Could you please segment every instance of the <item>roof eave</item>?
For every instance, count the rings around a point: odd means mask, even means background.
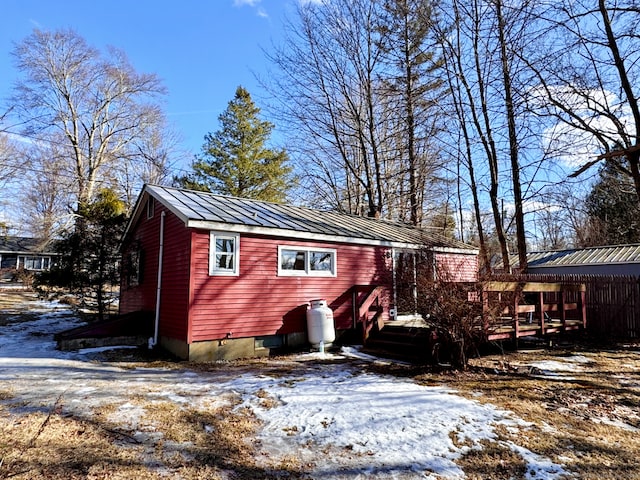
[[[50,256],[57,256],[61,255],[57,252],[40,251],[24,250],[0,250],[1,255],[11,254],[16,255],[29,255]]]
[[[190,228],[238,233],[245,233],[255,235],[260,235],[284,238],[296,240],[310,240],[339,243],[344,243],[364,245],[371,245],[389,247],[416,249],[422,247],[417,244],[393,242],[377,239],[370,239],[332,235],[294,230],[283,229],[217,222],[198,220],[188,220],[186,226]]]
[[[640,261],[628,261],[626,262],[610,262],[588,263],[575,263],[553,264],[549,264],[547,263],[538,265],[534,264],[533,265],[529,264],[528,267],[533,268],[548,268],[571,267],[577,267],[598,266],[621,265],[625,265],[640,264]]]
[[[425,247],[424,244],[404,242],[396,242],[387,240],[331,235],[293,230],[235,224],[220,222],[216,222],[191,219],[186,222],[186,227],[207,230],[220,231],[277,237],[296,240],[317,241],[386,247],[393,248],[417,250]],[[478,251],[471,249],[461,249],[450,247],[444,247],[432,246],[432,250],[442,253],[462,253],[472,255],[477,255]]]

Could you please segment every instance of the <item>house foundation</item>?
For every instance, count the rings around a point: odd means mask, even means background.
[[[197,362],[210,362],[248,358],[258,358],[267,357],[274,351],[286,348],[298,348],[307,344],[307,335],[303,331],[286,335],[276,335],[259,337],[234,338],[195,342],[191,344],[163,336],[160,340],[160,345],[174,355],[182,359]]]

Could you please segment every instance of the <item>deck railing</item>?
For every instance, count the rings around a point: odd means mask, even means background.
[[[490,279],[498,281],[541,282],[554,282],[566,285],[584,284],[586,289],[584,306],[587,323],[586,331],[592,337],[602,339],[631,340],[640,338],[640,278],[636,276],[567,274],[559,275],[552,275],[530,274],[528,275],[501,275]]]
[[[488,281],[481,284],[482,294],[484,325],[488,340],[511,339],[532,335],[544,335],[585,328],[587,323],[586,304],[586,285],[580,283],[531,281],[512,281]]]

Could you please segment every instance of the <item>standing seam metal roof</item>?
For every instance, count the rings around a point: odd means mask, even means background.
[[[528,256],[528,267],[545,267],[579,265],[614,264],[627,263],[640,263],[640,244],[630,244],[628,245],[620,245],[593,247],[582,249],[571,249],[555,251],[537,252],[531,252]]]
[[[274,235],[294,232],[330,236],[341,242],[356,239],[394,244],[424,245],[430,247],[461,250],[471,253],[478,253],[476,248],[459,241],[447,238],[439,234],[405,224],[329,211],[321,211],[308,208],[219,195],[209,193],[161,186],[146,185],[141,197],[147,192],[166,206],[181,218],[187,224],[191,221],[219,223],[273,230]],[[299,235],[301,239],[305,236]]]

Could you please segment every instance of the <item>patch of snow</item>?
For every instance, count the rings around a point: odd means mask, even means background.
[[[358,347],[345,346],[341,348],[341,352],[344,357],[360,360],[373,363],[387,365],[391,364],[398,365],[398,364],[405,365],[410,365],[409,363],[398,360],[393,360],[393,361],[385,359],[368,354],[362,352]]]
[[[355,471],[364,478],[400,478],[404,472],[411,471],[425,475],[429,472],[442,478],[463,478],[465,473],[454,462],[471,448],[481,448],[481,440],[496,440],[495,426],[502,425],[509,429],[524,428],[529,425],[508,412],[455,395],[454,391],[444,387],[427,387],[394,377],[358,373],[336,366],[317,376],[291,379],[244,376],[225,385],[242,394],[244,401],[240,407],[250,407],[264,425],[259,437],[265,458],[284,458],[287,454],[300,456],[312,462],[316,451],[348,451],[358,458],[366,458],[366,467],[361,466]],[[262,389],[278,400],[278,406],[266,409],[255,394]],[[325,468],[329,465],[338,479],[343,465],[324,456],[323,461]],[[458,442],[453,443],[452,434]],[[355,472],[352,465],[348,471]]]
[[[537,368],[547,374],[553,373],[559,376],[565,373],[575,372],[584,370],[582,366],[591,362],[591,360],[582,355],[572,355],[574,356],[562,357],[558,360],[547,360],[527,363],[527,365],[531,367]],[[566,380],[568,378],[562,377]]]
[[[118,407],[113,413],[107,417],[110,422],[118,424],[121,428],[132,431],[137,430],[139,426],[141,417],[144,417],[145,411],[143,407],[126,402]]]
[[[459,396],[450,388],[418,385],[410,379],[361,372],[359,361],[385,362],[354,349],[343,349],[340,353],[316,352],[296,357],[300,362],[308,362],[310,368],[303,373],[276,377],[263,375],[156,368],[121,368],[113,364],[92,361],[90,354],[97,349],[86,349],[76,352],[62,352],[55,349],[54,333],[83,324],[69,310],[54,304],[44,305],[40,319],[7,326],[0,331],[0,380],[14,397],[4,401],[18,412],[49,410],[58,403],[64,413],[90,418],[95,409],[106,406],[115,407],[108,419],[115,427],[145,445],[145,463],[164,474],[170,474],[155,453],[155,446],[165,439],[146,415],[145,402],[171,401],[180,408],[205,410],[231,401],[236,395],[241,397],[240,407],[249,407],[263,423],[257,436],[260,460],[267,468],[293,456],[308,466],[310,478],[350,479],[464,478],[464,472],[455,462],[470,449],[479,449],[483,440],[497,441],[496,427],[501,426],[514,433],[530,425],[508,411]],[[528,479],[553,479],[568,474],[562,467],[515,444],[508,443],[527,463]],[[276,402],[263,402],[264,392]],[[205,431],[215,434],[211,425],[203,425]],[[181,445],[171,447],[178,455]],[[356,358],[355,362],[334,360]]]
[[[612,426],[626,430],[632,432],[640,432],[640,429],[639,429],[620,420],[616,420],[605,417],[592,417],[591,420],[595,423],[607,425]]]
[[[527,464],[525,476],[526,480],[545,480],[553,478],[566,478],[571,476],[569,472],[559,465],[554,463],[549,459],[536,454],[512,442],[504,442],[511,450],[523,458]]]
[[[54,312],[43,313],[39,319],[25,322],[11,323],[3,327],[0,337],[0,355],[3,359],[10,358],[41,358],[53,356],[55,358],[70,358],[71,354],[56,351],[56,343],[53,339],[53,334],[85,324],[69,310],[61,309]],[[46,306],[38,304],[41,309],[46,312]]]

